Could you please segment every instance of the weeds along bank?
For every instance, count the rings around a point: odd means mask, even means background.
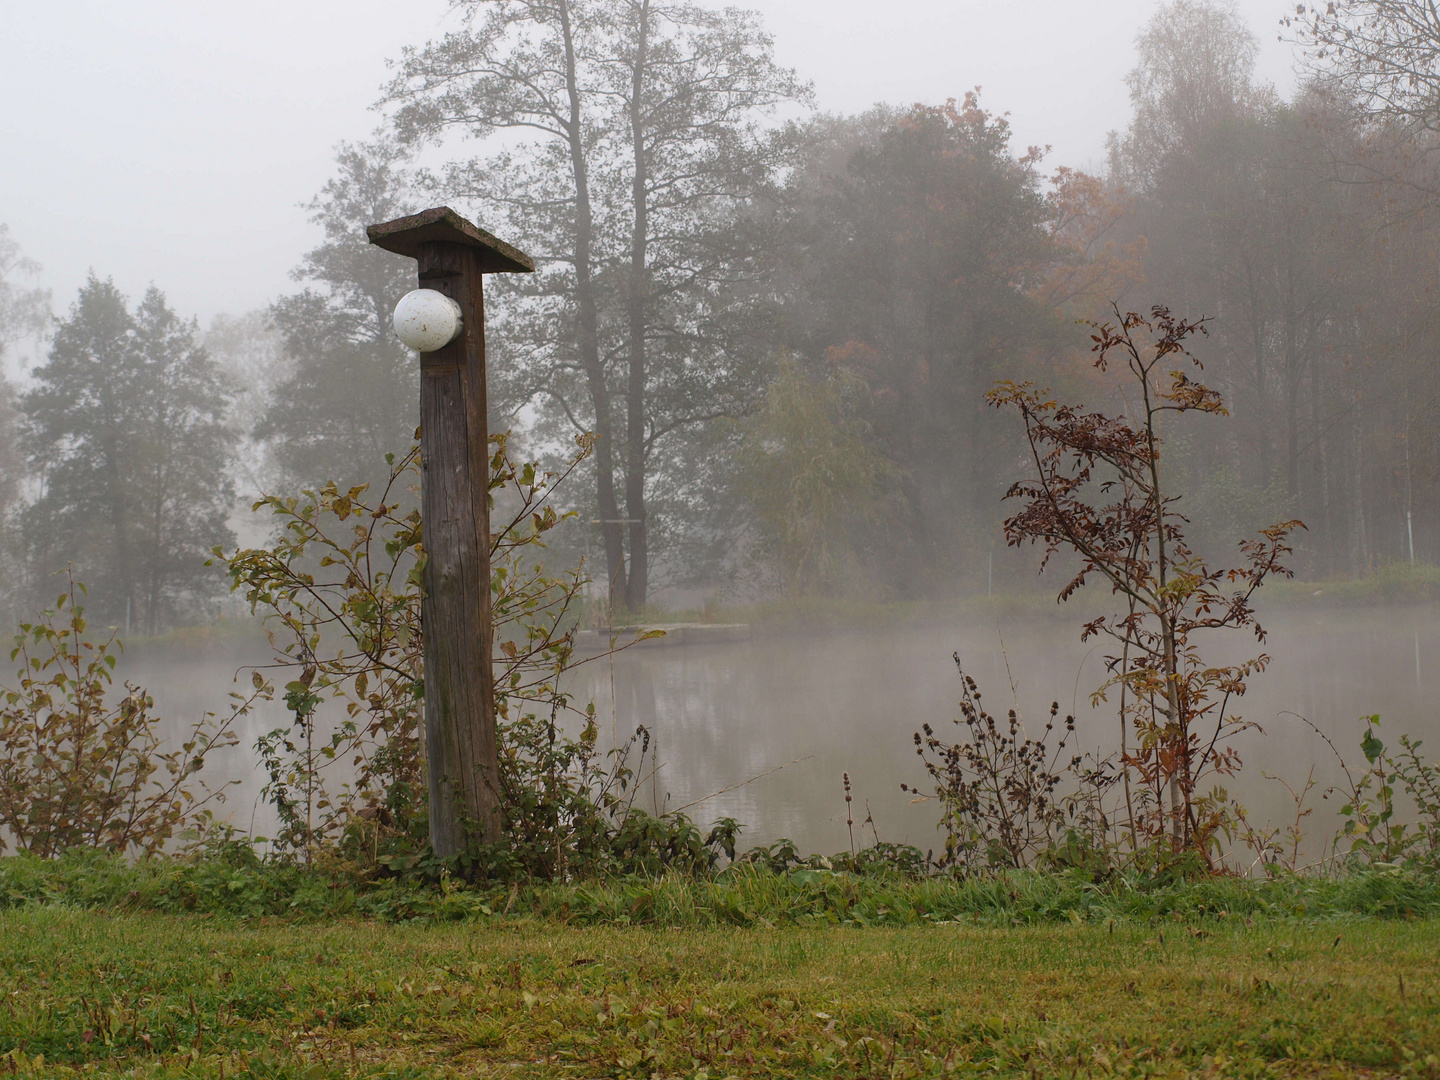
[[[536,920],[574,925],[701,927],[964,925],[995,928],[1052,923],[1222,926],[1234,921],[1349,922],[1358,919],[1430,919],[1440,915],[1440,882],[1434,873],[1397,869],[1367,869],[1330,877],[1283,875],[1261,880],[1183,874],[1183,867],[1148,875],[1130,871],[1099,881],[1079,872],[1012,871],[964,878],[947,875],[911,876],[864,860],[853,870],[821,856],[786,863],[781,852],[769,864],[752,857],[715,873],[619,874],[573,882],[466,883],[407,875],[361,880],[344,870],[259,859],[249,847],[232,842],[183,856],[130,860],[104,852],[75,850],[52,860],[23,855],[0,859],[0,905],[9,910],[48,906],[119,914],[129,912],[309,922],[351,917],[393,923],[462,921],[482,926],[524,925]]]
[[[1186,545],[1183,517],[1161,467],[1162,424],[1223,414],[1220,397],[1190,377],[1189,339],[1204,328],[1159,309],[1096,327],[1096,372],[1144,408],[1110,415],[1060,403],[1027,385],[1002,384],[989,401],[1021,419],[1033,454],[1033,476],[1012,486],[1007,539],[1070,561],[1063,601],[1094,580],[1113,606],[1081,627],[1106,664],[1091,701],[1112,711],[1119,751],[1085,751],[1072,718],[1054,704],[1043,726],[986,706],[978,679],[964,670],[954,725],[915,724],[916,769],[905,793],[934,811],[939,840],[929,851],[888,842],[845,785],[847,851],[817,860],[784,841],[745,851],[739,822],[725,817],[704,829],[685,815],[636,802],[658,761],[652,731],[643,726],[603,747],[594,704],[572,698],[561,677],[581,665],[571,632],[582,618],[583,577],[546,568],[545,535],[564,519],[553,492],[591,450],[588,438],[559,474],[511,462],[503,435],[492,439],[493,581],[502,837],[443,861],[430,854],[421,716],[424,694],[418,595],[423,526],[405,492],[414,483],[415,453],[390,461],[389,481],[379,490],[326,488],[257,503],[276,523],[271,546],[216,555],[239,594],[268,619],[274,656],[224,713],[203,717],[177,748],[161,745],[151,698],[138,686],[112,687],[113,645],[85,624],[81,586],[22,631],[16,656],[24,671],[7,696],[0,741],[6,843],[42,858],[91,847],[129,855],[194,848],[173,872],[190,881],[196,858],[240,876],[269,873],[249,841],[216,822],[225,787],[207,788],[207,760],[241,752],[235,725],[260,701],[283,701],[290,723],[260,735],[253,749],[278,826],[266,841],[270,868],[322,873],[365,896],[419,883],[450,897],[460,883],[480,888],[673,874],[724,893],[734,876],[753,872],[840,894],[878,871],[914,890],[1048,872],[1110,891],[1206,874],[1433,875],[1440,841],[1440,781],[1417,741],[1382,739],[1377,718],[1366,720],[1359,763],[1335,792],[1347,824],[1317,860],[1301,855],[1311,790],[1296,791],[1293,820],[1276,827],[1254,819],[1225,789],[1244,766],[1235,740],[1255,728],[1237,706],[1271,661],[1263,650],[1221,664],[1214,658],[1229,640],[1267,641],[1252,602],[1264,581],[1281,575],[1298,522],[1283,522],[1238,545],[1239,565],[1216,570]]]

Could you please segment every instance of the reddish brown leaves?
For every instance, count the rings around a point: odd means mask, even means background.
[[[1094,574],[1106,579],[1125,611],[1086,622],[1082,637],[1108,635],[1120,653],[1106,658],[1112,678],[1095,693],[1102,700],[1108,687],[1119,686],[1121,720],[1140,742],[1122,757],[1148,790],[1146,825],[1153,836],[1169,831],[1176,842],[1206,852],[1218,820],[1208,808],[1197,815],[1197,785],[1206,774],[1227,775],[1239,768],[1239,757],[1219,742],[1247,726],[1228,709],[1245,692],[1247,678],[1269,663],[1264,654],[1241,664],[1214,668],[1203,663],[1193,637],[1200,630],[1249,627],[1264,641],[1250,602],[1255,591],[1270,574],[1284,574],[1290,534],[1304,525],[1294,520],[1280,522],[1240,544],[1243,565],[1216,571],[1190,550],[1183,535],[1187,519],[1176,508],[1179,497],[1162,491],[1157,417],[1164,412],[1227,415],[1220,394],[1190,377],[1202,367],[1188,343],[1205,332],[1204,320],[1184,320],[1157,306],[1148,317],[1115,309],[1115,321],[1092,325],[1096,369],[1124,366],[1133,417],[1115,416],[1050,400],[1028,383],[1001,382],[986,398],[992,406],[1017,410],[1024,423],[1033,466],[1033,477],[1012,484],[1005,497],[1022,505],[1004,524],[1008,544],[1036,543],[1044,549],[1042,568],[1058,551],[1075,555],[1080,565],[1060,589],[1059,601],[1068,601]]]

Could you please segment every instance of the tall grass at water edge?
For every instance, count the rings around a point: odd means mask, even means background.
[[[133,861],[97,852],[73,851],[50,861],[22,855],[0,859],[0,907],[48,906],[298,920],[351,917],[384,921],[541,920],[580,925],[641,925],[697,927],[826,923],[898,926],[957,921],[996,926],[1052,922],[1130,921],[1163,918],[1406,918],[1440,915],[1440,876],[1426,870],[1366,869],[1330,877],[1284,875],[1260,881],[1218,876],[1161,880],[1124,872],[1099,883],[1073,872],[1007,872],[985,877],[913,879],[886,872],[864,875],[807,868],[782,871],[739,864],[708,878],[680,874],[482,887],[389,878],[367,883],[321,869],[230,858],[156,858]]]

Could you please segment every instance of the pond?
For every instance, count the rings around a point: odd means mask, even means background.
[[[578,698],[595,700],[604,738],[624,740],[641,723],[652,733],[653,762],[635,800],[650,812],[683,809],[703,825],[726,815],[744,823],[744,846],[789,837],[804,851],[834,852],[850,847],[841,773],[852,781],[856,841],[885,840],[937,847],[936,810],[899,789],[902,782],[925,787],[912,736],[928,721],[944,739],[956,737],[960,686],[952,652],[979,682],[986,706],[999,717],[1016,705],[1032,731],[1042,726],[1051,700],[1077,716],[1077,750],[1109,754],[1119,743],[1112,706],[1090,707],[1090,692],[1102,682],[1104,646],[1080,642],[1075,618],[957,618],[948,622],[784,636],[757,633],[745,640],[679,645],[648,644],[586,663],[570,677]],[[1337,799],[1321,800],[1323,788],[1342,780],[1335,753],[1292,713],[1303,715],[1331,738],[1353,768],[1363,760],[1358,748],[1361,714],[1381,713],[1388,742],[1404,731],[1425,739],[1432,756],[1440,752],[1440,720],[1432,696],[1440,689],[1440,610],[1418,605],[1393,609],[1285,609],[1265,617],[1271,666],[1253,680],[1240,712],[1263,728],[1237,739],[1245,770],[1227,785],[1259,821],[1287,822],[1296,810],[1281,781],[1300,788],[1314,769],[1313,814],[1305,821],[1312,853],[1336,826]],[[235,673],[248,685],[244,664],[264,660],[263,650],[230,646],[212,651],[144,649],[126,658],[121,673],[148,686],[171,723],[191,722],[207,709],[221,709]],[[242,746],[213,762],[213,781],[238,780],[223,811],[238,828],[266,835],[274,818],[258,797],[264,778],[254,763],[255,737],[289,720],[281,704],[271,702],[241,722]],[[1222,661],[1250,654],[1251,638],[1230,634]]]

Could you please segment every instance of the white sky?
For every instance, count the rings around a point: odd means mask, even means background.
[[[370,109],[386,76],[385,59],[440,32],[447,21],[445,0],[53,0],[0,2],[0,220],[43,270],[59,313],[66,311],[90,267],[134,296],[153,281],[181,313],[202,318],[251,310],[293,287],[287,273],[319,237],[300,207],[329,178],[334,143],[368,136],[380,118]],[[878,101],[936,103],[980,84],[986,107],[1011,114],[1016,147],[1050,143],[1050,164],[1097,165],[1106,133],[1129,119],[1124,74],[1133,66],[1133,40],[1159,0],[750,0],[765,16],[780,60],[814,81],[820,108],[852,113]],[[1293,84],[1291,49],[1276,40],[1282,0],[1239,0],[1238,9],[1261,41],[1260,75],[1287,93]]]

